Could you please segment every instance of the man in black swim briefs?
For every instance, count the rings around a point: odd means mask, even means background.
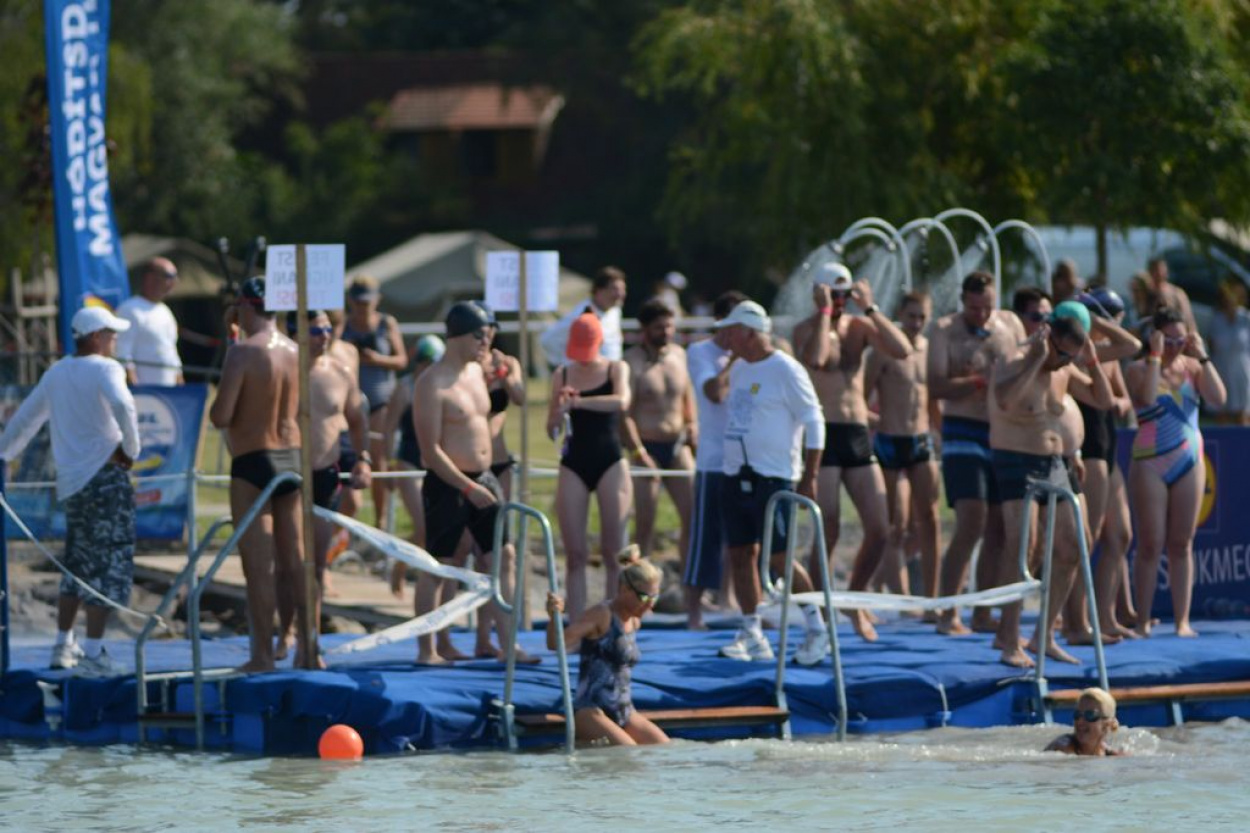
[[[253,277],[244,282],[227,319],[232,325],[236,318],[244,337],[227,351],[217,395],[208,415],[213,426],[226,431],[226,441],[233,457],[230,495],[232,514],[238,525],[274,476],[299,471],[298,452],[301,442],[298,420],[298,359],[296,345],[275,327],[274,313],[264,310],[265,279]],[[297,477],[276,489],[253,522],[244,531],[238,543],[245,575],[251,636],[251,658],[240,670],[261,673],[275,668],[273,622],[276,605],[275,582],[292,596],[296,622],[303,626],[304,591],[301,499]],[[307,642],[312,651],[297,653],[296,667],[317,667],[315,632]]]
[[[661,301],[653,299],[644,304],[638,315],[642,338],[640,343],[626,351],[624,358],[630,368],[632,395],[629,409],[624,416],[624,432],[634,461],[635,539],[645,559],[650,557],[654,540],[654,526],[661,483],[674,503],[680,522],[679,551],[684,554],[688,546],[693,495],[692,480],[683,476],[647,476],[644,469],[692,471],[695,457],[690,449],[697,447],[696,409],[685,349],[672,341],[675,331],[675,313]]]
[[[492,449],[489,421],[490,401],[481,360],[489,344],[491,317],[480,305],[472,302],[455,303],[446,316],[445,353],[415,381],[413,404],[417,435],[427,474],[422,490],[426,520],[426,549],[437,559],[458,563],[464,558],[472,541],[478,544],[489,566],[489,558],[501,557],[500,572],[504,597],[510,600],[513,589],[515,551],[506,540],[499,553],[493,553],[493,532],[502,497],[497,480],[489,471]],[[508,618],[493,603],[480,610],[476,657],[498,657],[502,653],[489,642],[490,627],[493,623],[500,640],[513,639]],[[438,607],[443,581],[431,575],[421,575],[417,585],[416,612],[419,617]],[[436,651],[434,633],[418,637],[418,664],[443,664],[449,660]],[[530,659],[519,651],[520,662]]]

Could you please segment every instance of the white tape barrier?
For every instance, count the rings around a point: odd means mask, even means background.
[[[154,614],[127,607],[106,597],[71,571],[42,544],[7,501],[0,493],[0,506],[13,521],[24,535],[36,546],[39,551],[73,582],[84,590],[99,605],[111,608],[122,614],[130,615],[146,621]],[[161,628],[169,629],[169,625],[162,617],[156,616],[156,622]]]
[[[907,595],[846,591],[833,591],[830,595],[835,609],[875,610],[892,611],[937,610],[971,606],[992,607],[1019,601],[1041,592],[1042,584],[1039,580],[1029,580],[980,591],[936,598]],[[791,603],[795,605],[813,605],[824,608],[825,594],[819,590],[791,595]],[[780,611],[781,595],[774,592],[770,604],[761,607],[764,613],[770,617]]]
[[[452,622],[489,602],[493,594],[490,576],[440,563],[430,554],[416,545],[352,518],[321,507],[315,507],[314,512],[320,517],[344,528],[350,533],[366,541],[384,554],[431,575],[460,582],[469,591],[458,595],[445,605],[420,617],[329,650],[327,654],[357,653],[441,630]]]

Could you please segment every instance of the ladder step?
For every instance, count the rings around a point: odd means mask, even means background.
[[[789,711],[773,706],[745,706],[712,708],[645,711],[640,713],[660,727],[666,729],[681,729],[744,726],[775,725],[783,723],[789,719]],[[563,731],[565,723],[564,716],[560,714],[527,714],[515,716],[515,724],[520,733],[527,735],[547,734]]]
[[[1176,701],[1199,701],[1242,698],[1250,698],[1250,681],[1232,681],[1230,682],[1166,685],[1120,688],[1113,688],[1109,691],[1119,704]],[[1047,703],[1056,706],[1072,706],[1079,700],[1080,689],[1065,689],[1049,692],[1045,699]]]
[[[137,721],[148,728],[194,728],[196,723],[195,713],[189,712],[152,712],[138,716]],[[206,715],[206,723],[210,717]]]

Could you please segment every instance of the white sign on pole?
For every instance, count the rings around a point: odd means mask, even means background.
[[[342,309],[344,305],[345,285],[345,246],[341,244],[306,244],[307,296],[307,310]],[[296,245],[271,245],[266,252],[266,290],[265,311],[285,311],[297,309],[296,264]]]
[[[511,312],[520,311],[519,289],[520,253],[516,251],[493,251],[486,254],[486,284],[485,301],[494,311]],[[558,307],[559,265],[559,253],[555,251],[526,251],[527,281],[527,309],[532,312],[543,312],[556,311]]]

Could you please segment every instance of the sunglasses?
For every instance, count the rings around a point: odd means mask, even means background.
[[[1183,347],[1187,341],[1187,337],[1165,337],[1164,342],[1166,346],[1177,347]]]
[[[491,335],[491,331],[489,327],[483,327],[469,333],[478,341],[486,341],[490,339]]]
[[[624,572],[621,574],[626,583],[642,604],[647,605],[654,605],[660,598],[658,594],[649,594],[641,592],[630,579],[628,573]]]
[[[1040,323],[1046,320],[1048,315],[1039,311],[1033,311],[1024,314],[1024,318],[1029,321],[1035,323]]]
[[[1102,721],[1107,718],[1100,711],[1090,709],[1088,710],[1079,710],[1075,711],[1075,717],[1088,723],[1094,723]]]
[[[1051,346],[1056,355],[1064,362],[1070,362],[1074,360],[1077,354],[1060,349],[1054,338],[1050,338],[1050,342]]]
[[[850,292],[846,290],[831,290],[831,298],[837,300],[845,300],[850,297]]]

